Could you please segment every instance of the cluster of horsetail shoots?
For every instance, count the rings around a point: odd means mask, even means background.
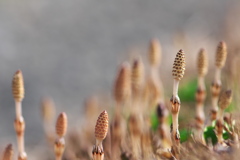
[[[180,80],[182,79],[184,74],[185,68],[185,55],[183,51],[184,50],[179,50],[179,51],[176,56],[175,59],[173,66],[172,74],[174,79],[173,86],[173,94],[170,100],[171,104],[172,122],[171,134],[172,142],[172,152],[175,158],[179,159],[180,149],[180,136],[178,128],[179,124],[178,123],[178,117],[180,109],[180,103],[181,105],[180,99],[178,95],[178,88]]]
[[[212,97],[212,102],[211,119],[212,121],[217,119],[218,105],[218,100],[221,89],[222,84],[221,79],[221,71],[225,64],[227,55],[227,47],[225,42],[221,41],[218,45],[216,51],[215,64],[216,68],[214,80],[212,83],[211,89]]]
[[[96,123],[95,129],[95,133],[96,143],[93,147],[92,153],[93,157],[93,160],[103,160],[104,158],[104,152],[102,143],[105,138],[106,138],[108,130],[108,113],[104,110],[99,116]]]
[[[54,145],[55,159],[57,160],[61,160],[65,149],[65,141],[64,137],[66,133],[67,129],[67,117],[66,113],[62,112],[63,113],[60,113],[57,119],[56,124],[56,133],[58,137],[57,138]]]
[[[24,97],[25,92],[24,89],[24,81],[22,73],[19,69],[14,75],[13,77],[12,86],[12,91],[13,97],[15,101],[16,114],[16,118],[14,122],[14,125],[17,136],[18,148],[18,160],[25,160],[27,159],[27,155],[25,151],[24,144],[24,139],[25,123],[24,119],[22,115],[22,101]]]
[[[118,160],[147,160],[152,159],[156,160],[161,159],[204,159],[221,158],[228,154],[237,153],[239,149],[239,124],[235,125],[235,121],[232,114],[224,113],[226,108],[231,104],[233,97],[232,95],[235,90],[226,90],[220,94],[222,85],[221,78],[221,71],[225,64],[227,55],[227,48],[225,42],[220,42],[217,47],[215,61],[216,70],[211,87],[212,108],[209,118],[204,114],[204,108],[206,97],[206,92],[205,77],[208,71],[208,56],[204,48],[199,50],[197,57],[197,71],[198,79],[197,90],[195,94],[196,101],[195,120],[194,127],[190,126],[193,130],[186,134],[184,129],[180,137],[179,124],[179,117],[181,102],[178,93],[179,84],[184,75],[185,69],[185,54],[182,49],[177,52],[172,68],[173,84],[173,89],[172,96],[169,103],[164,103],[163,88],[160,77],[159,70],[161,59],[161,47],[160,43],[157,39],[153,39],[150,43],[148,53],[148,58],[150,73],[146,77],[144,62],[140,55],[133,61],[131,66],[128,62],[122,63],[117,74],[112,95],[115,103],[115,107],[112,111],[113,115],[109,125],[109,117],[107,111],[111,106],[98,115],[102,105],[99,97],[93,97],[85,102],[85,116],[87,124],[82,126],[83,128],[79,131],[75,130],[66,136],[68,124],[67,116],[65,112],[60,113],[56,122],[55,129],[56,137],[54,133],[54,125],[51,125],[55,116],[55,107],[53,101],[48,98],[42,100],[41,107],[43,122],[43,127],[49,143],[54,150],[55,160],[69,159]],[[12,86],[12,93],[15,101],[16,113],[14,124],[17,137],[17,154],[18,160],[27,160],[24,143],[25,122],[22,113],[22,103],[24,96],[24,84],[22,72],[19,70],[13,75]],[[8,144],[3,152],[2,160],[14,160],[12,144]],[[169,112],[171,112],[172,120],[172,124],[169,128]],[[182,141],[190,140],[180,146],[180,138]],[[98,117],[96,123],[90,120]],[[211,125],[205,126],[211,121]],[[91,129],[95,126],[95,132]]]

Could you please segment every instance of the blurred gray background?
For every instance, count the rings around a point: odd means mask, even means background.
[[[159,38],[163,47],[163,56],[161,72],[163,80],[166,84],[171,73],[172,62],[177,51],[182,48],[186,51],[187,63],[187,73],[192,72],[196,53],[200,47],[205,47],[210,54],[214,53],[217,42],[222,39],[226,17],[231,9],[236,3],[232,0],[185,0],[181,1],[173,0],[69,0],[0,0],[0,144],[2,149],[9,142],[16,144],[15,132],[13,126],[15,111],[14,102],[11,93],[11,85],[12,77],[17,69],[21,69],[25,79],[26,96],[23,102],[23,113],[26,123],[26,149],[32,159],[38,159],[32,156],[30,151],[44,139],[40,111],[40,102],[42,97],[50,96],[56,101],[57,113],[64,111],[69,115],[69,125],[74,127],[75,120],[81,118],[84,99],[90,95],[103,93],[110,96],[118,65],[123,61],[128,59],[129,55],[138,53],[146,57],[149,40],[154,37]]]

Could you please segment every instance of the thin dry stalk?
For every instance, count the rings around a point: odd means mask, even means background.
[[[178,96],[178,86],[180,81],[183,77],[185,69],[185,56],[183,50],[179,50],[179,51],[176,56],[173,66],[173,69],[172,74],[174,79],[173,88],[173,94],[170,100],[171,104],[172,122],[171,134],[172,142],[172,152],[175,158],[179,159],[180,149],[180,136],[178,128],[179,124],[178,121],[178,117],[180,109],[180,99]]]
[[[18,149],[19,154],[18,157],[19,160],[25,160],[27,159],[27,155],[24,148],[24,139],[25,123],[24,119],[22,115],[22,101],[24,97],[24,81],[23,76],[21,70],[19,70],[14,74],[12,82],[12,92],[15,102],[16,114],[16,118],[14,122],[14,127],[17,135]]]

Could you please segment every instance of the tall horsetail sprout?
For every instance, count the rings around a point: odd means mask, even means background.
[[[221,83],[221,70],[224,66],[226,61],[227,53],[227,47],[225,42],[221,41],[220,43],[219,41],[218,47],[217,45],[215,64],[216,68],[214,80],[212,83],[211,89],[212,95],[212,105],[211,116],[211,120],[216,120],[217,116],[218,107],[217,102],[218,104],[218,99],[221,89],[222,84]]]
[[[12,82],[12,93],[15,101],[16,113],[16,118],[14,122],[14,125],[17,136],[18,148],[18,160],[25,160],[27,159],[27,155],[24,148],[24,139],[25,123],[24,119],[22,115],[22,101],[24,97],[25,92],[24,89],[24,83],[23,76],[21,70],[18,70],[14,75]]]
[[[180,149],[180,136],[178,128],[179,124],[178,123],[178,117],[180,109],[180,99],[178,96],[178,88],[180,80],[182,79],[184,74],[185,68],[185,55],[183,51],[184,50],[179,50],[179,51],[176,56],[173,66],[172,74],[174,79],[173,86],[173,94],[170,100],[171,104],[172,122],[171,139],[172,137],[172,152],[174,156],[178,159],[179,159]]]
[[[95,133],[96,143],[93,147],[92,153],[93,157],[93,160],[103,160],[104,158],[104,152],[102,144],[102,141],[106,138],[108,130],[108,113],[104,110],[99,116],[96,123],[95,129]]]
[[[62,112],[62,114],[61,112],[57,119],[56,126],[56,133],[58,136],[58,137],[55,142],[54,148],[55,154],[55,159],[57,160],[61,160],[62,158],[63,153],[65,148],[65,142],[64,137],[66,133],[67,129],[67,117],[66,113]]]
[[[208,58],[205,49],[200,49],[200,50],[197,57],[197,61],[198,79],[198,85],[196,95],[196,102],[197,100],[196,109],[196,124],[197,132],[194,138],[200,142],[204,143],[203,134],[203,130],[205,118],[204,111],[204,103],[206,96],[206,89],[205,85],[204,78],[207,73],[208,69]]]
[[[120,67],[120,68],[115,81],[114,92],[114,97],[116,104],[115,110],[114,117],[111,123],[111,138],[115,143],[112,144],[112,156],[113,158],[120,157],[120,151],[121,143],[124,138],[126,134],[125,124],[125,120],[123,118],[125,115],[126,117],[129,110],[128,111],[127,105],[129,104],[131,96],[131,68],[129,63],[128,62],[124,62]]]

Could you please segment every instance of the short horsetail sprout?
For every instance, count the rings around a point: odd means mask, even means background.
[[[103,149],[102,142],[106,137],[108,129],[108,113],[104,110],[99,116],[96,123],[95,129],[95,133],[96,143],[93,147],[92,153],[93,155],[93,160],[103,160],[104,158],[104,151]]]
[[[14,122],[14,125],[17,136],[18,146],[18,151],[19,153],[18,158],[19,160],[23,160],[27,159],[27,156],[24,147],[24,139],[25,123],[24,119],[22,115],[22,101],[24,97],[24,81],[23,76],[21,70],[19,70],[14,74],[12,82],[12,92],[15,102],[16,114],[16,118]]]
[[[116,102],[119,104],[123,103],[129,99],[131,95],[131,71],[129,63],[126,62],[121,65],[120,70],[117,76],[115,83],[114,94]]]
[[[150,43],[149,52],[149,61],[151,66],[154,67],[158,67],[160,65],[161,57],[161,47],[160,43],[158,39],[152,39]]]
[[[180,136],[178,128],[178,117],[180,109],[180,100],[178,96],[178,88],[179,82],[183,77],[185,69],[185,56],[183,50],[179,50],[179,51],[176,56],[173,66],[172,74],[174,79],[173,88],[173,94],[170,100],[171,102],[172,108],[171,106],[172,120],[173,121],[172,126],[171,137],[173,142],[172,151],[173,155],[178,159],[179,159],[180,147]]]
[[[58,117],[57,119],[56,126],[56,133],[58,136],[58,137],[55,142],[54,150],[55,152],[55,156],[56,160],[61,160],[62,158],[63,153],[65,148],[65,142],[64,137],[66,133],[67,129],[67,117],[66,113],[62,112]]]
[[[218,99],[221,89],[221,70],[224,66],[226,61],[227,54],[227,50],[226,43],[222,41],[218,44],[216,52],[216,59],[215,64],[216,68],[215,77],[211,87],[212,97],[212,111],[211,119],[214,120],[217,118],[218,104],[217,106]]]
[[[13,158],[13,151],[12,144],[8,144],[4,151],[3,158],[3,160],[12,160]]]

